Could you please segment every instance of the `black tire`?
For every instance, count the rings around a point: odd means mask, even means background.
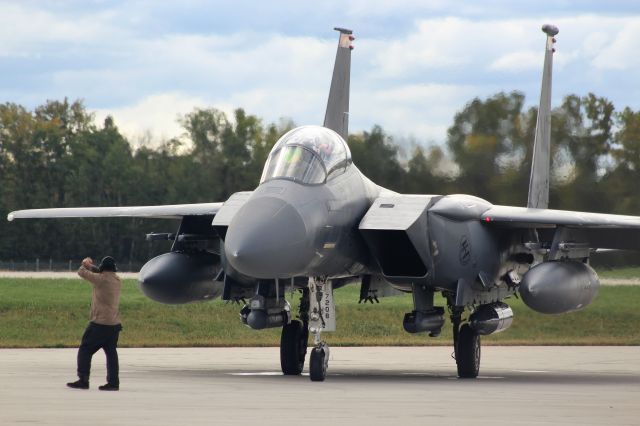
[[[310,360],[309,370],[310,376],[311,381],[324,381],[326,377],[326,372],[325,353],[324,349],[320,348],[314,348],[311,353]]]
[[[481,354],[481,346],[480,337],[468,324],[464,324],[461,328],[459,333],[456,354],[456,360],[458,376],[460,378],[476,378],[479,373]]]
[[[300,375],[303,369],[307,350],[308,331],[299,320],[294,320],[282,327],[280,347],[280,359],[282,372],[286,375]]]

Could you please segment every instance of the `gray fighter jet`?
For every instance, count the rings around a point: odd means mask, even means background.
[[[323,126],[302,126],[289,131],[275,144],[267,160],[260,182],[255,191],[235,193],[224,203],[160,206],[26,210],[9,213],[9,220],[28,218],[114,217],[181,218],[181,223],[176,233],[148,235],[148,239],[172,239],[172,250],[149,261],[138,274],[142,292],[156,301],[173,304],[218,298],[230,301],[249,300],[240,311],[241,322],[254,329],[282,327],[280,354],[282,372],[294,376],[303,371],[309,334],[315,336],[309,366],[311,381],[325,380],[330,349],[321,339],[321,332],[336,328],[332,289],[352,283],[361,283],[361,300],[370,300],[397,292],[413,293],[414,309],[403,317],[404,330],[438,337],[445,322],[445,307],[434,306],[434,293],[443,293],[453,328],[454,352],[459,378],[476,378],[480,364],[480,336],[503,331],[511,325],[514,313],[504,300],[518,292],[529,307],[539,312],[557,314],[585,308],[597,294],[600,281],[588,261],[595,249],[640,249],[640,217],[548,210],[552,59],[557,28],[546,24],[542,29],[546,36],[543,76],[527,207],[500,206],[470,195],[402,195],[380,187],[363,175],[353,163],[347,143],[352,32],[341,28],[325,118]],[[293,313],[284,295],[297,291],[301,294],[299,313]]]

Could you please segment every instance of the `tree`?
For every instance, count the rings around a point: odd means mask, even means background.
[[[402,192],[422,194],[446,194],[449,184],[448,179],[438,172],[444,157],[444,152],[438,147],[434,147],[428,150],[427,155],[425,155],[425,149],[418,145],[414,150],[413,155],[407,165],[406,185]]]
[[[381,127],[377,125],[372,128],[371,132],[364,132],[361,134],[350,135],[348,141],[352,156],[354,162],[363,173],[375,183],[393,190],[401,190],[403,187],[406,173],[398,161],[398,154],[399,150],[398,146],[393,144],[392,139],[386,135]]]
[[[250,151],[251,147],[257,145],[259,140],[263,138],[263,132],[261,121],[256,117],[252,115],[247,116],[243,109],[236,109],[234,112],[234,124],[227,123],[227,125],[222,133],[221,144],[221,182],[223,190],[222,195],[223,199],[227,198],[233,193],[240,190],[252,190],[257,185],[257,181],[251,182],[250,179],[251,174],[248,168],[251,164],[251,156]]]
[[[154,146],[143,146],[134,150],[110,116],[99,127],[80,101],[49,101],[31,111],[19,105],[8,103],[0,105],[0,219],[10,211],[23,208],[170,204],[223,201],[233,192],[252,189],[257,185],[268,154],[278,139],[295,125],[289,121],[264,125],[258,117],[237,108],[230,119],[224,112],[214,109],[197,109],[180,119],[186,134]],[[474,99],[457,114],[448,132],[447,153],[440,147],[424,148],[417,145],[406,163],[400,156],[401,150],[380,126],[350,136],[348,141],[355,164],[377,184],[402,193],[467,193],[481,196],[494,203],[524,205],[526,200],[536,116],[536,108],[522,112],[524,97],[515,92],[497,94],[484,100]],[[616,115],[612,103],[589,93],[586,97],[568,96],[552,115],[553,184],[550,205],[555,208],[640,214],[640,192],[635,188],[640,178],[640,113],[627,108]],[[143,236],[150,231],[175,232],[178,222],[133,219],[78,220],[0,222],[0,259],[69,258],[79,259],[86,255],[111,254],[121,261],[141,262],[168,248],[167,244],[148,244]],[[442,169],[454,160],[460,173],[448,176]],[[559,171],[569,172],[567,178],[558,180]]]
[[[560,107],[554,110],[555,120],[552,132],[552,141],[569,154],[568,160],[573,173],[567,183],[562,187],[558,189],[558,203],[560,208],[579,210],[604,211],[608,209],[607,203],[602,202],[607,199],[607,194],[600,182],[601,178],[605,171],[601,166],[601,160],[609,154],[613,138],[614,105],[607,100],[590,93],[584,97],[573,95],[567,96]]]
[[[602,179],[605,190],[612,200],[612,205],[618,213],[634,215],[640,214],[640,192],[636,186],[640,180],[640,111],[635,112],[627,107],[622,112],[617,114],[615,120],[619,129],[614,136],[615,145],[612,145],[611,153],[616,162],[614,170]]]
[[[477,98],[465,106],[463,110],[455,115],[454,122],[448,131],[447,145],[461,171],[457,179],[457,185],[465,190],[465,193],[476,195],[496,203],[504,203],[509,201],[508,192],[501,190],[506,186],[501,181],[504,172],[509,168],[519,168],[525,147],[522,111],[524,96],[516,91],[509,94],[500,93],[483,101]]]

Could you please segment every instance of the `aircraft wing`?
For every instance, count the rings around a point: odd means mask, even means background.
[[[199,204],[163,205],[155,206],[138,206],[116,207],[90,207],[68,208],[54,208],[22,210],[12,212],[8,214],[7,219],[12,222],[15,219],[40,218],[88,218],[111,217],[136,217],[170,219],[180,219],[185,216],[192,216],[215,215],[222,206],[223,203],[201,203]]]
[[[541,242],[553,245],[553,241],[599,249],[640,250],[640,216],[630,216],[558,210],[493,205],[476,197],[453,195],[444,197],[429,195],[401,195],[379,196],[360,223],[359,228],[372,251],[380,250],[390,243],[387,239],[398,233],[405,233],[414,244],[419,252],[428,252],[427,243],[422,236],[427,232],[428,224],[421,219],[427,212],[455,221],[480,221],[488,227],[518,229],[535,229]]]
[[[542,230],[546,228],[564,228],[573,235],[572,239],[586,243],[592,248],[640,250],[640,216],[631,216],[544,209],[527,208],[496,205],[490,208],[481,214],[481,220],[488,224],[517,228],[536,228]]]
[[[562,226],[592,228],[617,228],[640,229],[640,217],[619,215],[581,212],[547,209],[540,209],[495,205],[481,215],[481,219],[486,222],[494,222],[517,227],[525,227],[532,228]]]

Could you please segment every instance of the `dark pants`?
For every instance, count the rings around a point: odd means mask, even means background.
[[[91,322],[84,332],[77,356],[77,372],[80,379],[88,381],[89,379],[92,357],[99,349],[103,349],[106,355],[107,377],[108,384],[119,386],[119,368],[117,350],[116,350],[119,334],[122,329],[122,325],[102,325]]]

